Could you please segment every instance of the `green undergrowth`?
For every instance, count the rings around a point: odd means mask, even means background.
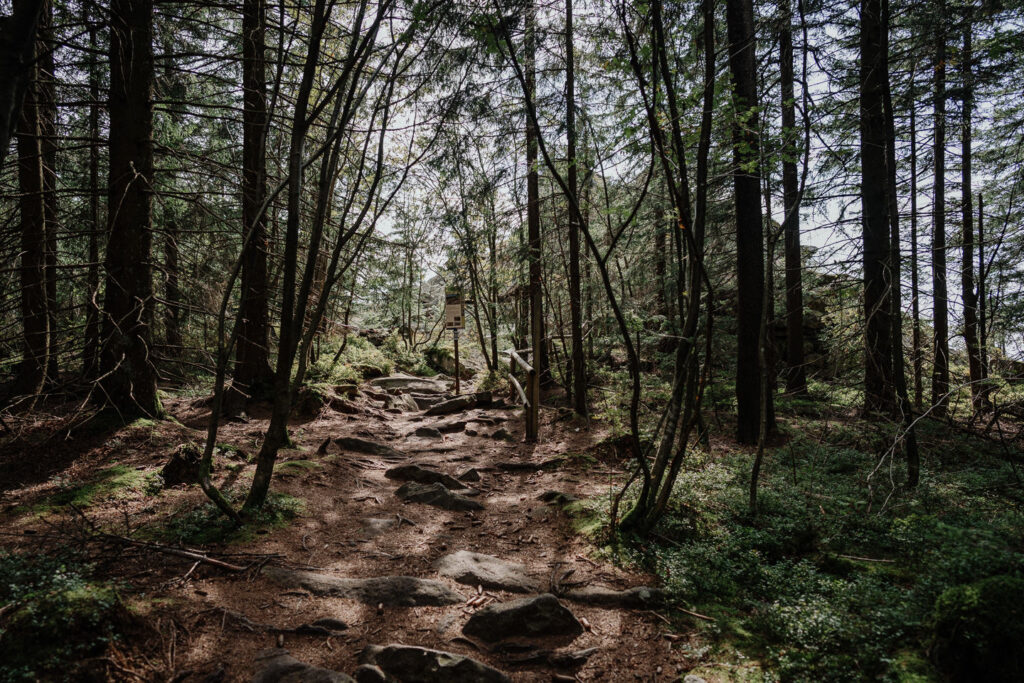
[[[305,511],[305,500],[284,493],[272,492],[261,510],[251,515],[244,526],[238,527],[218,510],[212,502],[184,505],[158,524],[147,526],[139,532],[141,537],[150,540],[167,543],[179,543],[189,545],[238,544],[249,542],[257,535],[264,534],[271,530],[285,527]],[[229,489],[224,492],[229,501],[237,506],[241,504],[243,495],[239,489]]]
[[[11,553],[0,550],[0,603],[5,605],[0,622],[0,682],[78,680],[78,667],[85,659],[101,655],[111,642],[119,639],[128,617],[118,590],[112,584],[94,579],[89,566],[72,557]]]
[[[784,406],[780,416],[788,444],[769,450],[761,480],[758,516],[750,516],[747,501],[751,455],[737,452],[716,459],[694,452],[674,488],[671,511],[650,540],[620,546],[619,559],[656,571],[677,603],[715,618],[715,623],[681,617],[680,626],[697,627],[715,646],[734,648],[760,660],[781,680],[808,681],[886,680],[891,681],[970,680],[956,674],[953,662],[979,662],[996,650],[1024,652],[1020,599],[1024,562],[1024,489],[1014,464],[993,443],[953,432],[940,423],[922,423],[923,474],[919,488],[908,494],[902,488],[902,462],[887,462],[867,481],[893,437],[890,426],[859,421],[836,422],[806,417],[807,406]],[[1024,674],[1019,661],[1001,670],[975,669],[976,680],[1016,680],[1004,673]],[[952,642],[941,633],[960,633],[971,627],[978,634]],[[978,588],[978,582],[992,577],[998,588]],[[607,524],[607,504],[592,507]],[[939,657],[936,643],[951,643]],[[1018,627],[987,628],[988,622]]]

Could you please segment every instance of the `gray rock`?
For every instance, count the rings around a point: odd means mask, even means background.
[[[484,508],[482,504],[449,490],[441,483],[423,484],[416,482],[407,482],[396,491],[397,496],[406,501],[423,503],[450,510],[459,511],[479,510]]]
[[[426,484],[439,483],[447,489],[461,489],[465,488],[464,484],[458,480],[446,474],[411,464],[403,465],[389,469],[385,473],[386,478],[399,481],[411,481]]]
[[[550,636],[564,636],[574,638],[583,633],[583,627],[573,614],[550,593],[509,602],[494,604],[476,612],[467,622],[463,628],[463,633],[467,636],[487,642],[496,642],[512,638],[532,638]]]
[[[426,409],[425,415],[443,415],[467,410],[475,406],[477,400],[475,395],[463,395],[436,404]]]
[[[482,476],[477,468],[470,468],[457,477],[458,480],[464,482],[479,482],[482,480]]]
[[[700,676],[693,674],[688,674],[683,678],[683,683],[707,683],[706,679]]]
[[[435,380],[416,377],[404,374],[396,374],[389,376],[376,378],[369,382],[370,385],[386,391],[398,390],[415,393],[428,394],[444,394],[447,390],[447,386],[442,382]]]
[[[442,432],[437,428],[426,426],[421,426],[414,431],[414,435],[418,437],[431,438],[443,438]]]
[[[310,665],[291,657],[287,650],[277,648],[262,652],[257,657],[257,661],[261,662],[259,670],[252,679],[252,683],[352,683],[353,679],[345,674]]]
[[[551,503],[562,506],[578,501],[578,497],[555,490],[548,490],[539,496],[538,499],[547,503]]]
[[[504,673],[469,657],[463,655],[420,647],[395,644],[383,647],[370,645],[364,650],[360,657],[361,663],[377,665],[391,679],[407,683],[510,683],[511,679]]]
[[[334,440],[340,448],[351,451],[377,456],[387,460],[404,460],[408,457],[403,453],[383,444],[356,437],[339,437]]]
[[[404,393],[394,395],[389,395],[389,407],[399,409],[403,411],[418,411],[420,409],[417,403],[412,397]]]
[[[522,593],[537,592],[540,588],[540,583],[529,574],[526,565],[505,561],[493,556],[462,550],[443,557],[435,564],[435,568],[441,576],[450,578],[460,583],[505,591]]]
[[[467,425],[467,421],[463,420],[449,420],[449,421],[437,424],[437,429],[442,433],[451,433],[463,431]]]
[[[503,428],[499,428],[491,434],[491,438],[501,440],[513,440],[514,438],[512,434],[507,429]]]
[[[566,592],[561,597],[571,601],[593,606],[627,608],[649,608],[664,602],[664,593],[660,590],[644,586],[635,587],[621,591],[601,586],[588,586]]]
[[[291,587],[304,589],[316,595],[341,597],[360,601],[365,604],[409,607],[422,606],[441,606],[463,602],[465,597],[437,581],[405,576],[373,577],[360,579],[340,577],[326,574],[275,567],[264,568],[264,574],[277,583]]]
[[[445,400],[447,400],[448,396],[444,394],[429,394],[411,393],[410,395],[421,411]]]
[[[384,672],[377,666],[369,664],[363,664],[356,668],[353,673],[356,683],[388,683],[388,680]]]

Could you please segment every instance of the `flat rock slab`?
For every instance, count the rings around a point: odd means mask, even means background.
[[[467,424],[467,420],[451,420],[437,424],[436,427],[441,434],[460,432],[466,428]]]
[[[422,484],[411,480],[399,488],[395,493],[399,498],[411,502],[417,502],[455,511],[461,511],[480,510],[484,507],[481,503],[449,490],[442,483]]]
[[[421,378],[403,374],[396,374],[391,376],[375,378],[368,383],[372,386],[377,387],[385,391],[393,391],[398,390],[415,393],[430,394],[443,394],[447,392],[446,383],[436,380]]]
[[[369,517],[363,519],[362,531],[364,536],[368,538],[374,538],[381,535],[396,526],[399,521],[395,518],[381,518]]]
[[[600,586],[589,586],[565,592],[562,597],[571,601],[593,606],[624,608],[631,609],[650,608],[663,602],[665,597],[663,591],[644,586],[623,590],[617,590]]]
[[[395,644],[386,646],[371,645],[365,648],[359,659],[362,664],[376,666],[391,680],[413,683],[510,683],[511,679],[504,673],[469,657],[463,655],[420,647]]]
[[[528,573],[527,567],[521,564],[505,561],[493,556],[462,550],[443,557],[435,564],[435,568],[441,576],[445,576],[463,584],[520,593],[536,592],[540,590],[540,583]]]
[[[465,395],[456,397],[436,404],[427,408],[424,415],[444,415],[467,410],[477,405],[477,400],[475,395]]]
[[[353,683],[354,679],[345,674],[307,664],[292,657],[287,650],[278,648],[267,650],[257,655],[259,670],[252,679],[252,683]]]
[[[356,437],[339,437],[334,439],[336,444],[343,449],[380,457],[386,460],[403,460],[407,459],[407,455],[391,447],[379,443]]]
[[[465,489],[465,484],[447,474],[424,468],[420,466],[411,464],[391,468],[384,473],[386,478],[399,481],[410,481],[425,484],[439,483],[447,489]]]
[[[437,581],[405,576],[374,577],[361,579],[341,577],[315,572],[270,567],[263,570],[264,574],[279,584],[307,590],[315,595],[340,597],[357,600],[365,604],[407,607],[424,606],[441,606],[464,602],[465,597]]]
[[[464,635],[490,643],[515,638],[535,638],[551,636],[577,637],[584,632],[583,627],[573,614],[550,593],[509,602],[493,604],[477,612],[467,621],[462,631]]]

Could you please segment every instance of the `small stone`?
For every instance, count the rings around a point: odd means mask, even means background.
[[[376,456],[390,460],[405,460],[407,455],[388,446],[368,440],[355,437],[339,437],[335,439],[335,443],[343,449]]]
[[[353,679],[345,674],[310,665],[293,658],[286,649],[276,648],[261,653],[256,657],[257,661],[263,661],[261,667],[252,679],[252,683],[352,683]]]
[[[425,412],[426,415],[442,415],[464,411],[476,405],[477,399],[475,395],[467,395],[463,396],[458,396],[429,407]]]
[[[446,474],[410,464],[389,469],[385,473],[385,478],[401,481],[412,481],[427,484],[439,483],[448,489],[464,489],[463,483]]]
[[[482,476],[477,468],[470,468],[457,477],[458,480],[464,482],[479,482],[482,480]]]
[[[434,427],[425,426],[421,426],[414,431],[414,435],[418,437],[431,438],[443,438],[443,435],[440,430]]]
[[[354,678],[357,683],[387,683],[387,678],[385,673],[378,666],[367,664],[363,664],[356,668],[353,673]]]
[[[499,440],[507,440],[505,441],[513,440],[513,435],[506,428],[500,428],[491,434],[491,438]]]

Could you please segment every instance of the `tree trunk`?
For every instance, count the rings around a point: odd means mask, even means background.
[[[882,0],[861,0],[860,123],[862,224],[863,244],[865,340],[865,412],[891,414],[895,408],[892,378],[893,357],[891,307],[890,299],[894,277],[890,255],[891,243],[886,191],[886,143],[884,89],[888,76],[882,36]]]
[[[984,254],[985,241],[984,226],[984,205],[983,195],[979,193],[978,198],[978,262],[977,285],[978,328],[979,344],[979,354],[981,361],[982,379],[988,379],[989,375],[987,352],[987,304],[986,300],[987,290],[986,280],[987,270]],[[988,395],[988,387],[986,386],[984,395]]]
[[[528,243],[528,267],[529,275],[531,363],[536,369],[543,382],[550,377],[544,328],[541,251],[542,244],[540,226],[539,182],[537,129],[531,117],[526,116],[527,203]],[[527,11],[525,58],[525,74],[528,97],[534,100],[536,87],[536,6],[531,2]]]
[[[939,14],[936,18],[934,104],[934,182],[932,260],[933,295],[934,361],[932,380],[932,401],[934,414],[939,418],[946,414],[947,394],[949,390],[948,298],[947,285],[945,218],[945,110],[946,93],[945,78],[946,63],[945,8],[944,0],[939,0]]]
[[[56,126],[57,116],[55,81],[54,45],[52,33],[53,17],[53,8],[51,0],[44,0],[39,24],[38,43],[39,53],[37,71],[38,83],[37,102],[40,112],[40,142],[42,157],[43,183],[43,199],[46,225],[45,234],[45,285],[50,344],[47,360],[47,383],[51,384],[57,381],[59,371],[58,364],[56,333],[58,328],[56,317],[57,313],[57,282],[56,278],[58,213],[57,200],[57,179],[56,172],[58,147]]]
[[[88,27],[90,51],[89,56],[89,90],[90,94],[89,117],[89,200],[88,217],[89,227],[86,316],[86,322],[84,335],[83,376],[90,381],[95,379],[99,368],[100,330],[99,285],[100,281],[99,258],[99,239],[103,229],[100,222],[99,172],[100,160],[99,138],[100,134],[99,117],[99,75],[96,55],[97,45],[96,22],[85,9],[82,16]]]
[[[273,374],[269,365],[268,264],[269,245],[266,227],[266,213],[263,206],[266,196],[266,159],[267,107],[265,97],[265,0],[244,0],[242,21],[243,67],[243,135],[242,224],[243,246],[240,302],[241,318],[237,342],[236,363],[231,390],[226,403],[228,412],[240,413],[249,399],[269,397],[273,386]]]
[[[109,161],[109,239],[105,263],[107,273],[104,304],[103,348],[101,362],[103,398],[118,410],[123,419],[145,416],[156,417],[163,414],[157,391],[157,375],[152,356],[153,289],[151,256],[153,160],[152,127],[153,52],[151,44],[153,9],[151,0],[112,0],[110,46],[111,73],[109,103],[110,120]]]
[[[962,134],[962,262],[961,283],[964,312],[964,333],[966,350],[968,355],[972,402],[977,410],[983,397],[982,386],[983,372],[979,345],[977,303],[974,278],[974,242],[972,188],[972,115],[973,103],[972,40],[971,15],[968,11],[964,19],[963,47],[961,58],[961,68],[963,77]]]
[[[761,375],[759,346],[764,290],[764,245],[761,209],[756,70],[752,1],[748,0],[727,0],[726,10],[730,61],[737,121],[733,125],[734,164],[733,172],[736,214],[737,272],[737,441],[747,444],[757,443],[761,417]],[[775,422],[769,409],[769,421]]]
[[[572,406],[578,416],[587,416],[587,381],[582,329],[582,315],[580,263],[580,229],[574,212],[569,210],[569,282],[572,385]],[[567,106],[566,120],[567,132],[567,181],[572,202],[578,203],[578,182],[577,177],[574,62],[572,0],[566,0],[566,94]]]
[[[789,394],[807,395],[806,371],[804,357],[802,268],[799,207],[800,193],[797,170],[796,128],[792,31],[791,0],[782,0],[783,13],[780,37],[780,66],[783,138],[784,146],[783,154],[784,232],[787,345],[787,359],[788,370],[786,390]]]
[[[165,291],[164,323],[166,352],[168,356],[176,356],[181,352],[182,344],[182,339],[180,327],[180,307],[182,296],[179,279],[179,269],[178,230],[176,220],[172,217],[168,222],[165,235],[164,249]]]
[[[914,68],[911,73],[909,98],[911,102],[909,115],[910,119],[910,222],[911,268],[912,326],[912,355],[914,386],[914,405],[919,409],[923,404],[923,354],[920,315],[919,262],[918,250],[917,159],[916,102],[914,83]]]
[[[30,71],[17,131],[19,161],[18,165],[21,245],[20,282],[24,349],[15,384],[15,393],[36,396],[42,392],[46,379],[51,341],[51,333],[46,282],[47,270],[47,227],[45,199],[45,175],[42,139],[44,107],[41,101],[40,65],[37,61]],[[38,55],[40,46],[37,41],[33,50],[33,56]],[[28,0],[22,0],[17,5],[28,4]]]
[[[14,1],[12,14],[0,27],[0,166],[6,158],[10,140],[20,126],[20,111],[35,68],[34,57],[38,22],[44,8],[44,3],[27,0]]]

